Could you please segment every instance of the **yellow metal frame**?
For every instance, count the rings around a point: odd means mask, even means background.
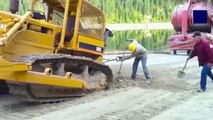
[[[64,46],[64,41],[66,30],[67,20],[68,20],[69,6],[70,0],[65,0],[67,1],[65,2],[69,4],[66,4],[65,10],[64,16],[63,25],[61,36],[60,43],[59,44],[59,48],[65,47]]]
[[[57,76],[53,75],[47,75],[44,73],[33,72],[29,71],[24,71],[26,72],[4,72],[0,73],[0,79],[4,80],[5,78],[7,81],[14,82],[26,83],[35,84],[48,85],[55,86],[68,87],[75,88],[79,88],[81,89],[86,87],[86,82],[81,80],[76,79],[72,79],[64,77]]]
[[[35,84],[49,85],[56,86],[68,87],[77,88],[85,88],[86,86],[86,82],[78,79],[69,78],[64,76],[64,77],[52,75],[47,75],[49,74],[34,72],[28,70],[31,70],[31,66],[25,63],[12,63],[7,61],[3,59],[0,59],[0,79],[2,80],[6,80],[12,82],[28,83]]]
[[[56,25],[43,21],[32,19],[31,19],[29,23],[35,25],[42,27],[44,27],[50,29],[51,29],[56,33],[60,31],[61,31],[59,27],[57,26],[59,25]]]
[[[78,45],[76,46],[79,46],[79,42],[80,42],[92,45],[99,47],[102,47],[103,49],[104,43],[104,42],[100,40],[93,38],[82,35],[79,35],[78,38]],[[87,52],[94,54],[100,55],[103,56],[103,53],[95,51],[85,49],[79,48],[78,47],[79,50]]]
[[[35,54],[46,53],[51,53],[54,48],[49,42],[54,42],[54,38],[57,32],[63,32],[60,39],[59,48],[64,48],[64,41],[67,21],[70,10],[70,4],[73,0],[66,0],[66,5],[64,13],[64,17],[62,31],[59,26],[43,21],[32,19],[32,15],[31,11],[26,12],[23,16],[15,15],[5,12],[0,11],[0,15],[2,15],[4,21],[0,21],[1,24],[5,23],[9,31],[4,31],[0,27],[0,55],[1,53],[0,60],[0,80],[5,80],[10,82],[25,83],[37,84],[46,85],[66,87],[77,88],[86,88],[88,87],[85,81],[77,79],[65,77],[65,76],[48,75],[48,74],[30,71],[31,69],[31,65],[24,63],[16,63],[10,61],[26,54],[30,54],[37,53]],[[77,3],[76,15],[76,19],[73,37],[71,43],[65,48],[80,52],[93,54],[98,57],[96,60],[101,62],[102,60],[103,53],[89,50],[82,49],[78,47],[80,42],[104,48],[104,41],[88,36],[80,35],[78,31],[79,31],[79,27],[83,0],[78,0]],[[45,28],[50,29],[51,33],[44,33],[35,31],[27,28],[27,24]],[[18,32],[18,31],[24,27],[28,29]],[[35,2],[39,0],[34,0]]]
[[[0,71],[1,73],[6,72],[22,71],[26,71],[31,69],[31,67],[25,63],[12,63],[7,61],[2,58],[0,58]]]
[[[25,15],[22,17],[21,17],[20,21],[13,26],[5,35],[4,33],[0,39],[0,42],[4,43],[2,44],[4,45],[8,43],[9,41],[10,39],[11,41],[11,38],[18,30],[24,23],[24,21],[25,23],[27,19],[28,20],[32,14],[29,10],[26,14],[25,12]]]
[[[77,40],[79,28],[80,20],[82,5],[83,1],[81,0],[79,0],[77,6],[76,19],[74,31],[73,37],[71,43],[71,48],[76,49],[77,49]]]

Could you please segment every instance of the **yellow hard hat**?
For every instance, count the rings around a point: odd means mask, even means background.
[[[136,45],[132,43],[130,43],[128,47],[128,49],[132,52],[134,52],[136,49]]]

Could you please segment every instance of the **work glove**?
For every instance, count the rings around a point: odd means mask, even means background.
[[[117,56],[116,59],[116,61],[123,61],[124,60],[122,56]]]

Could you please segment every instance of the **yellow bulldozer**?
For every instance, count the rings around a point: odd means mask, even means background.
[[[96,90],[104,90],[109,88],[113,80],[112,70],[102,62],[104,51],[104,43],[105,19],[102,11],[88,2],[83,0],[43,0],[42,2],[45,6],[45,12],[41,12],[35,9],[37,4],[41,0],[32,0],[30,10],[23,15],[16,14],[18,7],[18,0],[10,0],[10,12],[0,11],[0,91],[16,95],[28,101],[41,102],[46,102],[63,101],[73,97],[83,96],[89,92]]]

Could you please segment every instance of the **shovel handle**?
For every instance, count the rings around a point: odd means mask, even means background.
[[[184,71],[189,60],[187,59],[184,66],[182,70],[182,73]]]
[[[120,74],[121,72],[122,65],[123,63],[123,59],[120,64],[119,71],[116,73]],[[124,57],[125,51],[124,49],[123,53],[123,57]]]
[[[189,60],[188,57],[187,59],[184,66],[182,70],[182,73],[184,71]],[[188,56],[190,57],[193,51],[193,49],[192,49],[189,54]]]

